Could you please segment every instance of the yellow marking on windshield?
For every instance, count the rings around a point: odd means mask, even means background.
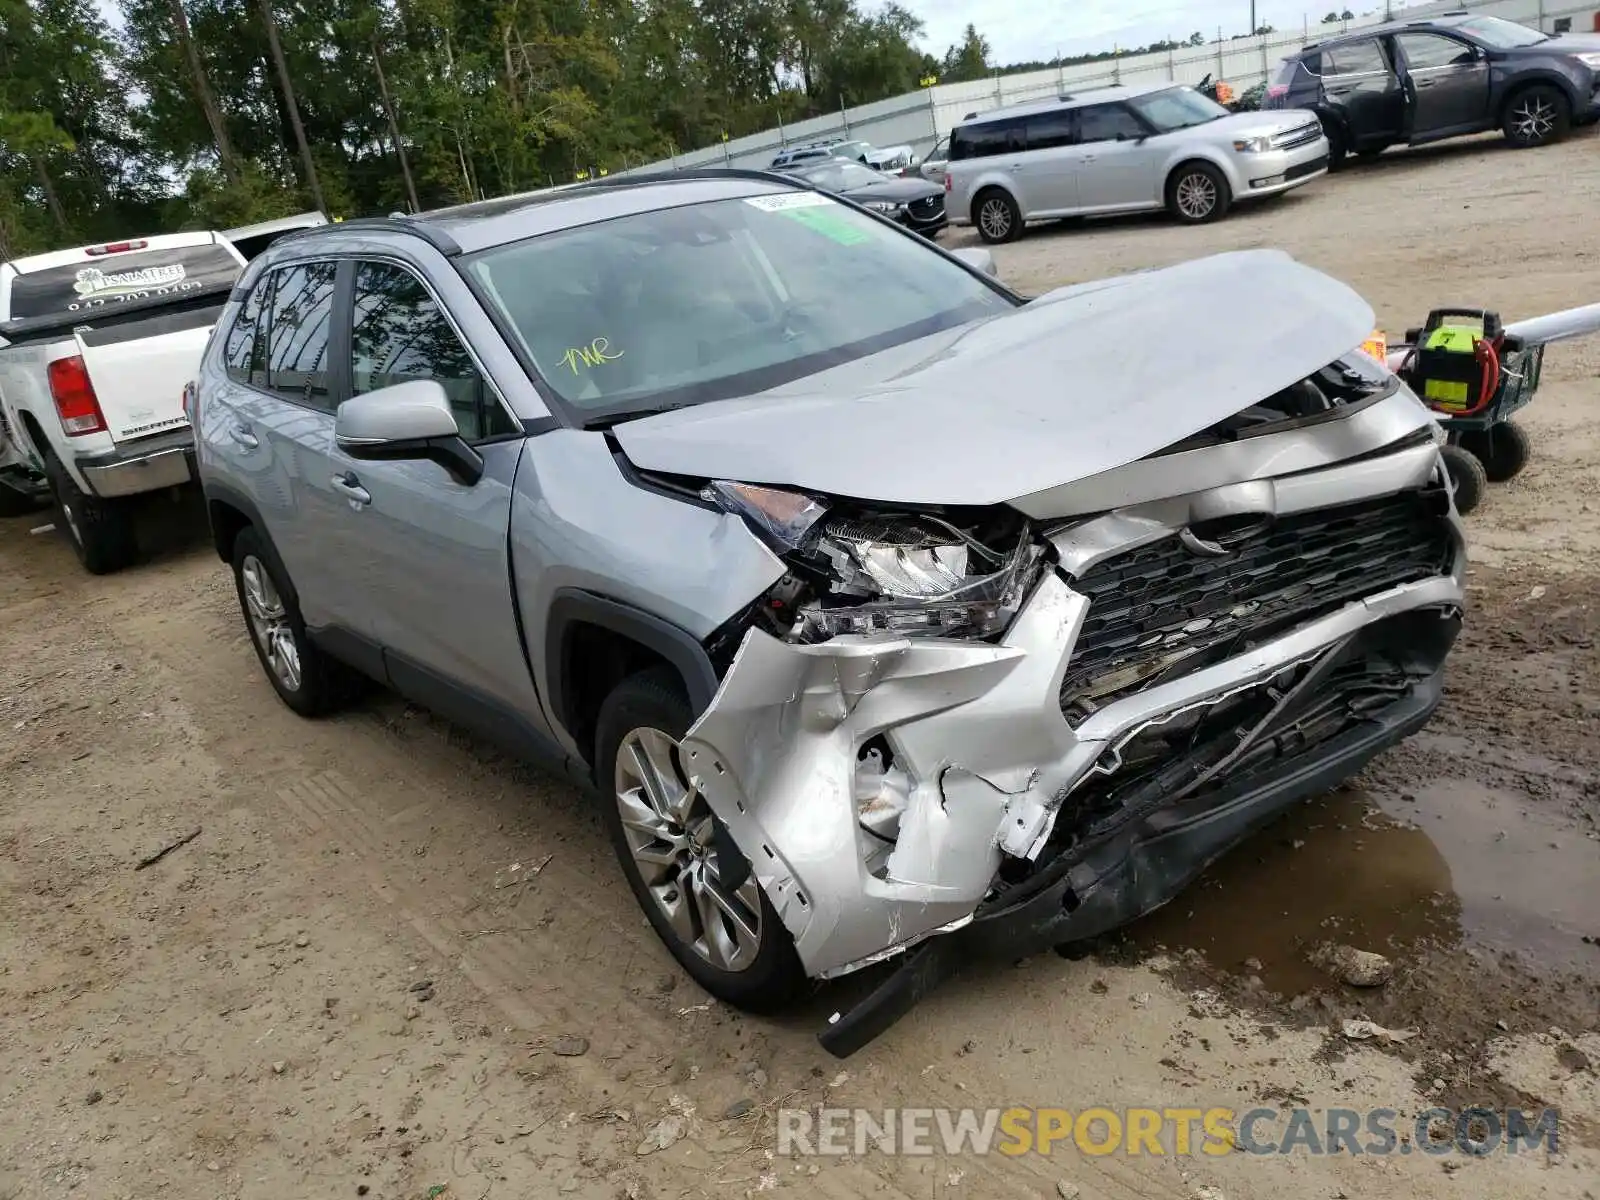
[[[580,373],[580,366],[589,369],[624,357],[625,351],[611,351],[607,337],[597,337],[585,346],[570,348],[565,352],[559,361],[576,375]]]

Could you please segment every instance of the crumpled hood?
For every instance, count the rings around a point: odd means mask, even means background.
[[[1360,345],[1373,330],[1373,310],[1347,286],[1274,250],[1231,253],[1054,291],[1007,314],[915,341],[747,398],[710,403],[618,425],[613,431],[630,461],[645,470],[727,479],[898,504],[990,505],[1099,473],[1152,454],[1278,392]]]

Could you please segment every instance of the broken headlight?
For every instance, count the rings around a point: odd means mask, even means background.
[[[823,582],[810,602],[798,607],[800,639],[815,642],[843,634],[890,634],[902,636],[985,637],[1002,632],[1021,605],[1038,553],[1019,524],[1010,543],[998,549],[956,525],[934,516],[857,514],[831,517],[822,522],[818,536],[804,548],[807,561],[822,568]]]
[[[1011,510],[988,511],[960,521],[930,514],[882,513],[841,506],[802,494],[717,480],[702,490],[703,497],[741,515],[781,553],[790,570],[766,597],[763,607],[776,632],[799,641],[818,642],[843,634],[982,638],[1002,633],[1023,602],[1042,550],[1029,539],[1025,520]]]

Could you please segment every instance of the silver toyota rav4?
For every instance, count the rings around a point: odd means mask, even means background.
[[[245,271],[203,357],[192,412],[212,528],[270,683],[298,713],[326,712],[363,675],[592,787],[628,881],[659,937],[712,994],[753,1010],[777,1006],[817,980],[897,957],[877,991],[829,1024],[823,1043],[845,1055],[879,1032],[958,962],[1094,937],[1168,900],[1210,861],[1289,804],[1333,786],[1430,718],[1462,610],[1463,543],[1428,412],[1396,378],[1356,349],[1374,324],[1370,308],[1345,286],[1274,251],[1231,254],[1022,299],[996,281],[983,251],[962,259],[869,212],[778,175],[703,171],[515,197],[409,219],[350,221],[281,240]]]

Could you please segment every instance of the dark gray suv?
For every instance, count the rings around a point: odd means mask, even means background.
[[[630,180],[500,200],[414,219],[350,221],[276,243],[242,275],[202,359],[190,413],[217,551],[233,568],[243,617],[270,683],[297,713],[324,713],[365,675],[591,788],[630,888],[677,961],[714,995],[754,1009],[783,1003],[812,980],[900,957],[884,988],[828,1027],[824,1043],[843,1054],[873,1035],[953,965],[976,953],[1012,955],[1097,934],[1165,901],[1217,855],[1289,804],[1335,784],[1430,718],[1462,606],[1463,547],[1430,414],[1397,378],[1357,349],[1373,328],[1373,311],[1345,286],[1272,250],[1231,254],[1022,299],[982,270],[888,220],[784,176],[715,172]]]
[[[1351,152],[1373,157],[1392,145],[1422,143],[1499,128],[1513,146],[1530,147],[1560,139],[1572,125],[1600,120],[1600,35],[1551,35],[1490,15],[1448,14],[1433,18],[1363,28],[1310,46],[1284,62],[1268,88],[1263,107],[1270,109],[1311,109],[1321,118],[1335,162]]]

